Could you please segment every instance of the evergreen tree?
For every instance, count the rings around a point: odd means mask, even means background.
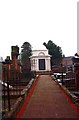
[[[21,59],[22,63],[26,62],[27,58],[28,60],[29,58],[30,57],[32,53],[30,52],[32,52],[30,43],[28,42],[24,42],[22,46],[20,47],[22,48],[21,53]]]
[[[54,65],[60,65],[60,63],[62,59],[62,52],[61,47],[57,46],[54,42],[53,44],[53,41],[49,40],[47,44],[44,42],[43,45],[49,50],[49,54],[53,57],[51,57],[51,63],[52,67]]]
[[[28,58],[32,55],[32,51],[31,46],[29,42],[24,42],[22,46],[20,47],[22,48],[21,53],[21,57],[22,69],[23,77],[26,78],[30,76],[31,67],[30,58]]]

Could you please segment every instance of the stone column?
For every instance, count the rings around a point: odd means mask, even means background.
[[[75,81],[76,89],[79,90],[79,63],[75,63],[74,67],[75,77]]]

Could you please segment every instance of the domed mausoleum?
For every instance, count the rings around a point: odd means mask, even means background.
[[[34,71],[51,71],[51,67],[50,60],[51,56],[48,54],[48,50],[47,49],[45,50],[33,50],[32,52],[32,56],[30,57],[31,63],[31,70]]]

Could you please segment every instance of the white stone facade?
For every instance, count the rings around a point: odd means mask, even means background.
[[[50,58],[51,57],[48,53],[48,52],[47,48],[46,50],[33,50],[32,52],[32,56],[30,57],[31,63],[31,70],[34,71],[51,71],[51,67]]]

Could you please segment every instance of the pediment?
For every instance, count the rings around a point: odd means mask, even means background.
[[[45,56],[45,53],[43,52],[41,52],[37,55],[40,56]]]

